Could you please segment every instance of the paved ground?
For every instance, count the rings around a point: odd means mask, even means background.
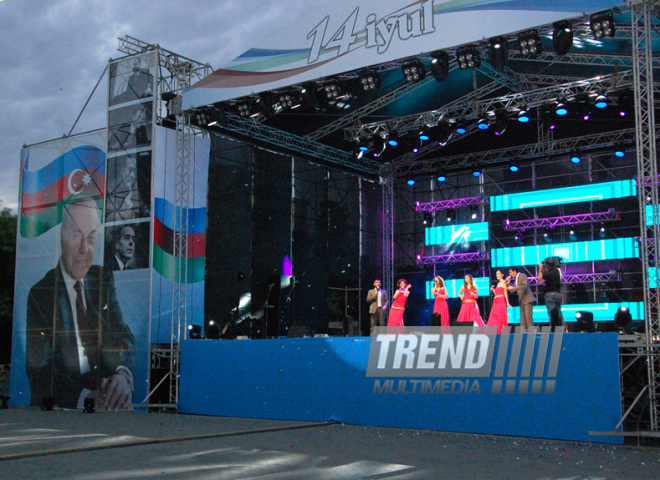
[[[0,480],[22,479],[193,479],[367,479],[516,479],[535,480],[656,479],[660,477],[660,448],[582,444],[442,432],[339,425],[313,425],[290,422],[150,413],[100,413],[88,414],[72,411],[43,412],[37,409],[0,409]],[[181,437],[215,435],[209,438],[182,440]]]

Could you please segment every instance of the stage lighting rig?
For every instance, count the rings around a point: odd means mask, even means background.
[[[457,49],[456,54],[458,64],[460,70],[478,68],[481,64],[481,58],[478,49],[474,46],[462,47],[464,48]]]
[[[553,24],[553,45],[556,55],[564,55],[568,53],[573,44],[573,31],[571,23],[566,20],[561,21]]]
[[[617,311],[614,318],[614,321],[620,333],[633,334],[632,325],[633,321],[629,309],[624,306],[620,306]]]
[[[336,80],[330,80],[323,85],[323,90],[328,100],[336,100],[343,95],[342,85]]]
[[[446,210],[446,219],[448,222],[452,222],[456,217],[456,213],[455,209],[451,208]]]
[[[580,153],[576,150],[574,150],[571,155],[570,157],[570,161],[575,164],[579,164],[581,162],[582,158]]]
[[[619,158],[621,158],[625,156],[625,148],[623,145],[619,144],[616,144],[614,150],[614,155]]]
[[[591,115],[591,99],[589,94],[581,94],[576,97],[576,112],[579,117],[580,118],[585,121],[589,120]]]
[[[416,83],[422,80],[426,77],[426,71],[423,63],[419,60],[413,60],[403,64],[402,69],[403,74],[405,79],[407,83]]]
[[[432,58],[431,65],[431,72],[435,79],[439,82],[445,82],[449,74],[449,56],[446,51],[439,50],[433,52],[430,54]]]
[[[599,109],[605,108],[609,105],[607,97],[604,93],[599,93],[596,97],[594,101],[594,106]]]
[[[441,174],[439,175],[437,175],[436,180],[441,183],[446,181],[446,176]]]
[[[192,324],[188,326],[189,333],[188,336],[189,339],[193,340],[202,338],[202,327],[199,325],[197,325]]]
[[[447,144],[453,134],[453,130],[450,124],[442,120],[438,125],[439,131],[437,141],[439,146],[443,146]]]
[[[633,108],[633,102],[634,96],[633,92],[629,89],[625,89],[620,91],[618,95],[618,100],[619,116],[623,117],[628,115],[628,114]]]
[[[566,105],[566,101],[565,97],[561,96],[556,100],[554,111],[557,116],[564,116],[568,114],[568,109]]]
[[[478,209],[476,205],[471,205],[470,208],[471,215],[471,219],[474,220],[478,218],[479,214],[479,213]]]
[[[572,241],[576,241],[578,240],[578,236],[576,228],[574,225],[572,225],[570,226],[569,235],[569,239]]]
[[[359,81],[363,91],[367,92],[375,90],[381,87],[382,82],[380,74],[378,72],[369,70],[360,74],[359,75]]]
[[[607,238],[607,230],[604,225],[605,224],[601,223],[599,229],[599,236],[602,240],[603,239]]]
[[[472,176],[476,178],[480,177],[482,174],[482,170],[479,168],[476,167],[472,169]]]
[[[382,155],[387,147],[387,143],[385,139],[381,134],[377,133],[372,135],[373,153],[373,157],[378,157]]]
[[[433,221],[433,215],[429,212],[424,212],[423,215],[423,224],[426,225],[430,225]]]
[[[550,243],[552,243],[554,239],[552,230],[550,227],[546,227],[544,230],[543,234],[543,238],[545,242]]]
[[[494,135],[498,136],[502,135],[505,131],[508,125],[507,112],[503,110],[496,112],[496,119],[493,127]]]
[[[539,35],[538,30],[535,29],[530,31],[519,34],[518,37],[519,47],[522,55],[526,56],[531,55],[536,55],[542,53],[542,46],[541,39]]]
[[[593,313],[586,311],[578,311],[576,314],[576,323],[578,332],[582,333],[589,332],[595,332],[595,327],[593,319]]]
[[[416,179],[413,177],[409,177],[406,182],[407,185],[410,186],[414,186],[416,183]]]
[[[509,164],[509,170],[512,172],[518,172],[519,170],[519,166],[518,162],[514,159]]]
[[[221,333],[219,324],[214,321],[215,320],[210,320],[208,325],[206,337],[207,339],[216,340],[220,339]],[[232,322],[228,322],[226,326],[227,326]]]
[[[389,146],[394,147],[398,146],[400,141],[400,137],[397,131],[396,130],[389,133],[387,142]]]
[[[529,112],[525,106],[521,106],[517,116],[518,121],[522,123],[528,123],[530,120],[530,116]]]
[[[477,120],[477,125],[480,130],[486,130],[489,128],[490,124],[490,119],[488,115],[484,113],[484,114],[480,115],[478,121]]]
[[[253,113],[254,103],[252,100],[247,100],[238,103],[238,107],[239,116],[244,117],[251,117]]]
[[[491,38],[489,48],[489,59],[490,63],[496,70],[500,71],[504,69],[508,56],[508,42],[506,37],[500,36],[500,37]]]
[[[458,119],[457,119],[453,125],[454,126],[454,130],[457,134],[462,135],[463,135],[467,132],[467,128],[466,128],[464,119],[460,118]]]
[[[521,246],[524,245],[524,234],[521,232],[523,231],[517,231],[514,236],[514,240],[516,243],[517,244]]]
[[[615,26],[613,12],[607,12],[605,13],[592,15],[590,19],[590,26],[593,33],[594,39],[611,38],[615,36],[616,29]]]

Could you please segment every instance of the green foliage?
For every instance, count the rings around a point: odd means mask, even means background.
[[[15,277],[17,221],[17,216],[8,208],[3,208],[1,199],[0,202],[0,364],[6,364],[10,362],[10,356],[13,310],[14,285]]]

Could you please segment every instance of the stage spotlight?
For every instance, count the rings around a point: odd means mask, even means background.
[[[430,130],[427,128],[425,129],[420,129],[419,132],[419,138],[422,142],[427,141],[431,138],[430,137],[428,130]]]
[[[519,166],[516,160],[514,158],[509,164],[509,170],[512,172],[518,172],[519,170]]]
[[[244,117],[249,117],[251,116],[253,112],[252,112],[254,105],[254,103],[250,100],[246,101],[245,101],[238,103],[238,108],[239,116]]]
[[[482,173],[481,169],[475,167],[475,168],[472,169],[472,175],[477,178],[481,176],[482,174]]]
[[[604,224],[601,223],[599,230],[599,237],[604,239],[605,238],[607,237],[607,231],[604,225]]]
[[[418,60],[414,60],[406,63],[402,66],[402,71],[404,75],[405,79],[407,83],[414,83],[418,82],[422,80],[426,77],[426,73],[425,68],[422,62]]]
[[[220,333],[220,328],[219,324],[212,320],[208,323],[207,333],[206,337],[207,339],[216,340],[220,339],[221,334]]]
[[[451,126],[446,122],[440,122],[438,125],[439,132],[438,135],[438,145],[443,146],[447,144],[453,134],[453,130]]]
[[[633,103],[634,95],[632,91],[628,89],[626,89],[619,92],[618,99],[619,116],[623,117],[628,115],[631,111],[633,107]]]
[[[442,182],[441,183],[446,181],[446,176],[442,175],[438,175],[436,179],[438,182]]]
[[[367,142],[363,139],[358,139],[357,147],[359,151],[363,152],[367,152],[369,150],[369,146]]]
[[[196,339],[201,339],[202,337],[202,327],[199,325],[197,325],[192,324],[188,326],[189,333],[188,334],[189,339],[193,340]]]
[[[551,228],[547,227],[545,229],[544,227],[543,237],[544,241],[548,243],[552,243],[553,241],[553,233]]]
[[[602,94],[597,95],[595,99],[594,104],[595,107],[600,109],[605,108],[608,106],[608,101],[606,95]]]
[[[575,164],[579,164],[580,163],[582,159],[580,154],[578,151],[574,151],[571,155],[570,157],[570,161]]]
[[[518,121],[522,123],[526,123],[530,121],[530,116],[529,112],[526,107],[521,107],[520,111],[518,113],[517,117]]]
[[[577,241],[578,239],[577,231],[575,227],[574,225],[570,226],[569,235],[569,239],[572,241]]]
[[[481,60],[479,52],[476,47],[472,46],[457,49],[456,54],[458,64],[460,70],[478,68],[481,64]]]
[[[287,91],[278,93],[278,104],[281,109],[289,109],[293,107],[297,103],[292,93],[294,92]]]
[[[624,306],[620,306],[617,311],[614,318],[614,321],[620,333],[625,333],[632,334],[632,316],[628,308]]]
[[[83,404],[84,408],[83,409],[83,413],[94,413],[95,411],[95,399],[93,398],[87,397],[86,399],[85,397]]]
[[[381,77],[379,73],[375,71],[369,71],[369,70],[360,74],[359,74],[358,78],[363,91],[368,92],[380,88],[381,84]]]
[[[431,65],[431,72],[435,79],[439,82],[443,82],[447,79],[449,72],[449,56],[446,51],[439,50],[433,52],[430,54],[432,58]]]
[[[462,135],[466,133],[467,131],[467,127],[466,129],[464,119],[460,118],[462,119],[457,119],[454,125],[454,130],[457,134]]]
[[[553,45],[556,55],[564,55],[568,53],[573,44],[573,32],[571,23],[566,20],[561,21],[553,24]]]
[[[489,52],[489,60],[491,64],[496,70],[500,71],[504,69],[508,56],[508,43],[506,37],[501,36],[490,39]]]
[[[430,225],[433,221],[433,215],[429,212],[424,212],[423,215],[423,224],[426,225]]]
[[[534,55],[542,53],[542,46],[541,39],[539,35],[538,30],[532,30],[527,32],[519,34],[518,37],[519,47],[522,55]]]
[[[382,155],[387,147],[387,143],[381,134],[376,133],[372,135],[373,153],[373,157],[378,157]]]
[[[479,213],[478,209],[476,205],[471,205],[470,208],[471,215],[471,219],[477,219],[479,215]]]
[[[55,405],[55,401],[53,397],[49,395],[47,395],[42,398],[41,410],[44,411],[53,411]]]
[[[406,182],[408,186],[413,186],[417,183],[416,182],[415,178],[411,178],[413,177],[409,178],[408,178]]]
[[[524,245],[524,234],[521,232],[523,231],[517,231],[514,236],[514,240],[517,244],[521,246]]]
[[[342,95],[342,88],[339,82],[335,80],[330,80],[323,85],[323,90],[328,100],[335,100]]]
[[[1,401],[0,409],[8,409],[8,402],[10,398],[10,396],[4,395],[0,395],[0,403]]]
[[[601,14],[595,14],[590,17],[590,26],[593,33],[594,39],[611,38],[615,36],[616,29],[612,12],[608,12]]]
[[[578,116],[583,120],[586,121],[590,119],[591,112],[590,105],[591,100],[588,94],[581,94],[576,97],[576,108]]]
[[[482,114],[479,118],[477,124],[479,129],[482,130],[486,130],[489,128],[490,124],[490,120],[488,115],[486,114]]]
[[[506,129],[508,124],[508,120],[506,111],[500,111],[496,113],[496,118],[493,130],[495,135],[498,136],[502,135]]]
[[[570,295],[571,295],[571,299],[576,299],[578,298],[579,290],[579,285],[576,283],[571,283],[569,287]]]
[[[451,208],[446,210],[446,219],[448,222],[452,222],[456,217],[456,214],[455,209]]]
[[[560,116],[564,116],[568,114],[568,109],[565,102],[566,102],[564,98],[560,97],[557,101],[555,105],[555,109],[554,110],[556,115]]]
[[[578,332],[582,333],[589,332],[595,332],[593,317],[593,313],[586,311],[578,311],[576,314],[576,324]]]
[[[621,158],[625,156],[625,146],[624,148],[621,144],[617,144],[616,146],[615,144],[614,155],[617,157]]]
[[[316,84],[312,82],[307,82],[302,85],[302,89],[299,94],[298,98],[299,104],[298,106],[293,105],[292,109],[299,106],[305,110],[311,110],[317,107],[318,103],[318,100],[316,96]]]
[[[399,142],[399,135],[397,131],[393,131],[389,133],[387,142],[389,146],[394,147],[398,146]]]

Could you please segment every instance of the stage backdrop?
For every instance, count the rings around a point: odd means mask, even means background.
[[[283,87],[383,63],[522,30],[609,8],[624,3],[610,0],[539,0],[532,2],[525,0],[496,0],[485,2],[476,2],[472,0],[380,0],[353,0],[341,2],[327,2],[321,7],[312,3],[307,8],[289,12],[290,22],[282,27],[280,33],[270,38],[254,39],[254,47],[238,56],[229,66],[220,69],[199,82],[183,95],[183,106],[187,109]]]

